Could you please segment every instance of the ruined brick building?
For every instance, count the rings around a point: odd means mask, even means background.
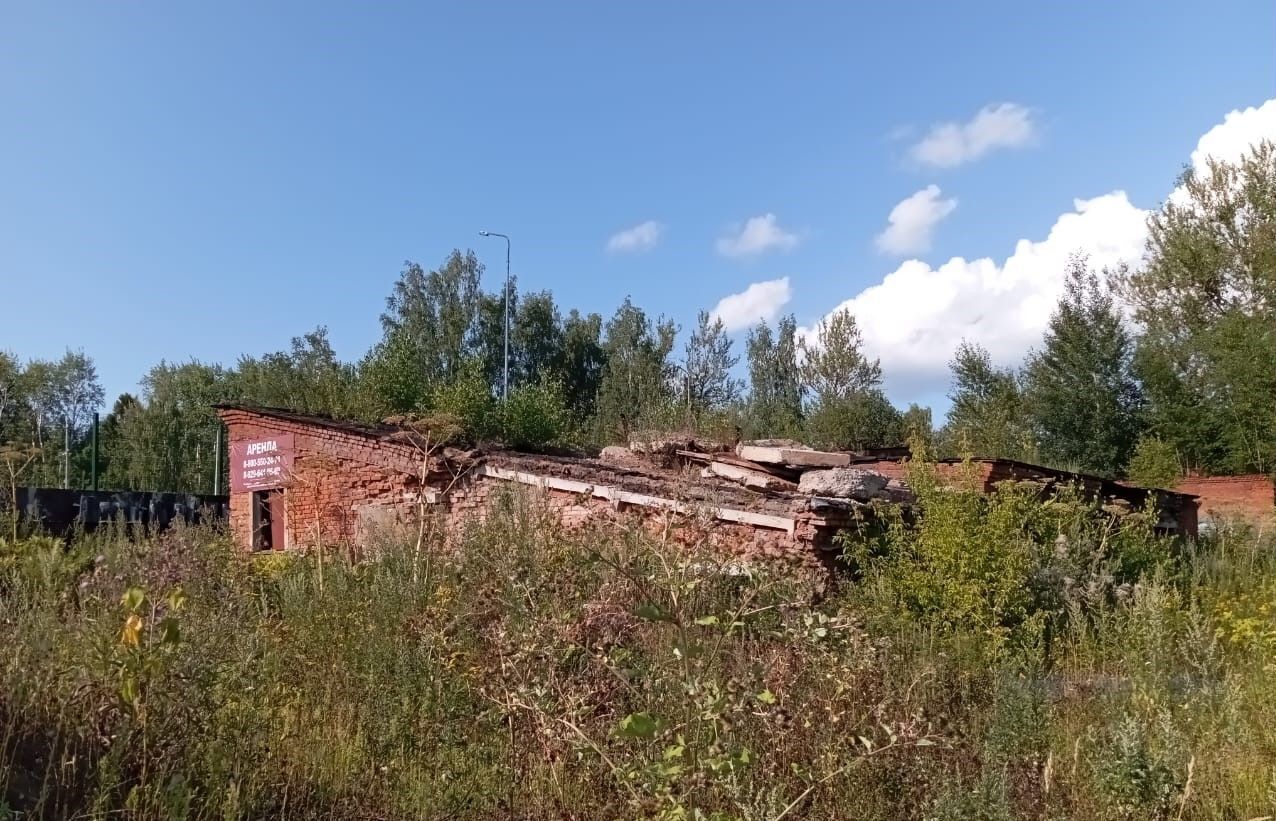
[[[422,507],[444,517],[450,530],[460,530],[468,520],[481,516],[491,496],[502,489],[523,489],[538,496],[570,525],[601,517],[635,521],[671,531],[676,539],[705,539],[729,554],[814,565],[822,550],[832,546],[832,536],[852,521],[854,502],[818,501],[803,493],[753,490],[725,478],[689,476],[688,471],[637,459],[623,461],[538,455],[496,450],[482,453],[431,447],[420,434],[390,425],[365,425],[267,408],[222,404],[217,410],[228,431],[231,460],[230,525],[241,546],[257,550],[356,543],[374,527],[412,519]]]
[[[366,425],[270,408],[228,404],[217,406],[231,445],[230,525],[237,541],[247,549],[278,550],[316,545],[360,547],[373,530],[415,520],[422,511],[440,518],[449,533],[461,533],[467,522],[483,516],[493,494],[517,491],[534,495],[569,526],[605,519],[648,527],[685,542],[705,541],[729,556],[820,566],[835,548],[834,536],[860,519],[877,501],[906,502],[910,493],[902,480],[904,450],[856,454],[813,451],[793,443],[762,443],[730,449],[667,441],[641,456],[622,448],[607,448],[599,458],[538,455],[501,450],[476,451],[434,446],[422,433],[392,425]],[[1164,531],[1196,535],[1195,498],[1186,494],[1135,488],[1106,480],[1004,460],[978,460],[986,489],[1004,478],[1076,483],[1102,498],[1122,500],[1140,508],[1150,496],[1159,504]]]
[[[985,492],[991,492],[999,482],[1014,480],[1025,480],[1049,485],[1065,484],[1077,486],[1090,496],[1125,505],[1132,509],[1143,509],[1151,499],[1159,517],[1157,528],[1164,533],[1196,536],[1198,531],[1198,506],[1196,492],[1182,486],[1172,490],[1145,488],[1090,474],[1054,469],[1012,459],[976,457],[970,460],[977,480]],[[891,477],[901,476],[906,466],[899,460],[875,460],[862,465]],[[967,468],[961,463],[968,460],[944,459],[937,463],[938,474],[956,477]]]
[[[1181,480],[1175,489],[1198,497],[1201,516],[1215,523],[1221,520],[1237,519],[1259,526],[1270,526],[1276,523],[1276,484],[1271,476],[1264,474],[1206,477],[1190,475]]]

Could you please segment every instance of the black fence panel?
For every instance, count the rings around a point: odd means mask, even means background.
[[[184,494],[162,492],[95,491],[27,487],[17,489],[17,508],[22,519],[52,533],[60,534],[77,527],[90,531],[105,523],[122,522],[131,527],[161,530],[179,520],[187,524],[227,520],[229,512],[229,497],[224,495]]]

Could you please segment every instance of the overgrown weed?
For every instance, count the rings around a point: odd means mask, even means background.
[[[1224,533],[1182,551],[1154,535],[1136,513],[1117,520],[1066,494],[1048,499],[1023,486],[986,498],[923,486],[921,517],[895,520],[880,541],[855,546],[861,580],[835,588],[763,566],[743,567],[696,545],[669,544],[640,527],[595,526],[570,531],[528,494],[507,494],[458,539],[388,539],[370,559],[320,562],[307,555],[244,556],[218,530],[183,527],[144,541],[107,529],[69,547],[37,538],[5,543],[0,571],[0,773],[7,812],[17,817],[253,818],[930,818],[1091,817],[1235,818],[1272,814],[1276,778],[1271,592],[1276,560],[1256,534]]]

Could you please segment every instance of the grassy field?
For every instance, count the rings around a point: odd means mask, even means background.
[[[614,527],[566,533],[533,504],[512,496],[450,550],[438,538],[387,540],[375,560],[353,561],[335,546],[323,557],[243,557],[215,530],[180,529],[137,543],[106,532],[63,544],[35,537],[0,545],[0,818],[937,818],[1255,818],[1276,814],[1276,554],[1261,534],[1236,530],[1190,545],[1156,538],[1142,515],[1108,516],[1077,499],[1038,500],[1031,488],[1006,488],[991,498],[933,488],[920,475],[921,517],[894,517],[846,541],[856,580],[800,579],[718,565],[715,557]]]

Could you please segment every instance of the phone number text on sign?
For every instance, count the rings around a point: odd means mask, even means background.
[[[293,434],[279,434],[271,437],[232,442],[230,456],[231,490],[235,493],[281,487],[287,483],[294,462]]]

